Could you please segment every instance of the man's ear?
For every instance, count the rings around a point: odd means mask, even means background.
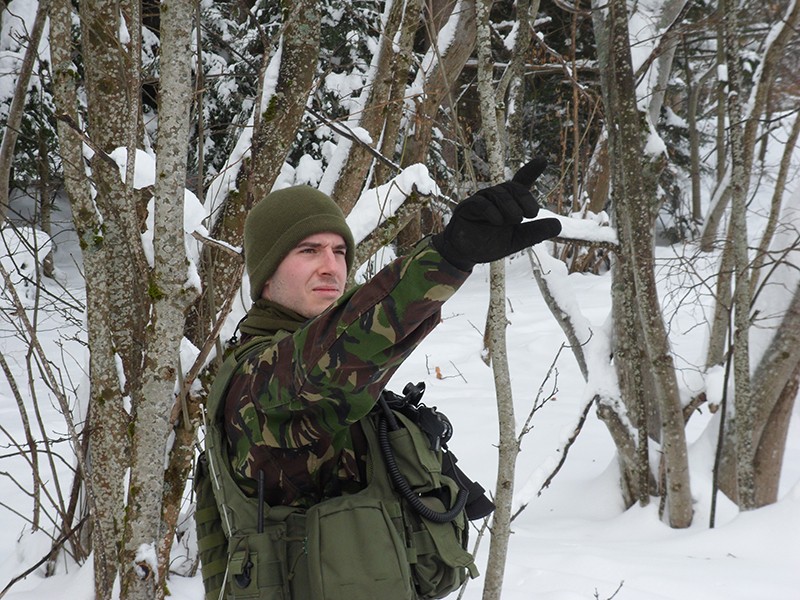
[[[269,294],[269,285],[270,281],[268,280],[264,285],[261,292],[260,298],[263,299],[269,300],[270,299]]]

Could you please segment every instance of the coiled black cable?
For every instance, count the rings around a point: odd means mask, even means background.
[[[391,418],[393,430],[397,430],[399,427],[394,416],[388,408],[384,406],[385,412],[379,416],[378,431],[379,444],[386,463],[388,473],[396,489],[415,511],[422,517],[430,521],[438,523],[445,523],[453,521],[463,511],[468,499],[468,491],[460,488],[452,508],[443,512],[436,511],[425,504],[413,490],[397,465],[394,456],[388,437],[388,422]]]

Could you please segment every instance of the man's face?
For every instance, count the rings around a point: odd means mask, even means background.
[[[304,239],[286,255],[262,291],[262,297],[282,305],[309,319],[318,316],[343,294],[347,276],[346,255],[347,248],[343,236],[333,233],[317,233]]]

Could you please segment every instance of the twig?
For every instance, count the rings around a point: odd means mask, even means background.
[[[356,143],[362,147],[376,159],[397,172],[402,171],[401,167],[367,144],[354,133],[345,125],[337,124],[309,107],[305,107],[305,111],[340,135]]]
[[[619,253],[620,248],[618,244],[613,242],[587,240],[579,238],[572,238],[559,236],[549,240],[556,243],[567,244],[567,243],[582,247],[604,249],[610,252]]]
[[[567,344],[562,343],[557,352],[538,390],[532,407],[517,439],[517,443],[521,445],[522,438],[533,429],[530,424],[535,413],[539,410],[550,400],[555,397],[557,390],[558,371],[556,365],[561,353]],[[549,381],[554,374],[554,383],[552,391],[542,400],[544,392],[544,384]]]
[[[591,17],[591,10],[587,9],[583,9],[578,6],[578,2],[572,3],[565,0],[554,0],[554,4],[559,8],[569,13],[573,13],[577,15],[582,17],[587,18]]]
[[[237,257],[241,259],[243,255],[241,249],[233,246],[220,240],[203,235],[197,231],[193,231],[191,235],[193,238],[206,245],[211,246],[221,251],[228,253],[229,255]]]
[[[624,580],[621,580],[619,585],[618,587],[611,596],[610,596],[605,600],[613,600],[613,598],[615,598],[622,588],[624,584]],[[599,593],[597,589],[595,589],[595,591],[594,596],[596,600],[599,600]]]
[[[690,418],[694,412],[699,410],[699,407],[703,404],[707,402],[707,397],[705,392],[701,392],[699,395],[694,397],[683,409],[684,424],[687,424]]]
[[[489,517],[485,517],[479,529],[478,527],[478,532],[471,554],[476,556],[482,540],[487,530],[489,530]],[[467,585],[472,580],[468,576],[463,582],[456,600],[461,600],[466,590]]]
[[[355,274],[356,269],[369,259],[378,249],[390,243],[395,239],[398,234],[422,208],[428,205],[430,200],[428,196],[424,196],[415,189],[409,194],[403,204],[397,209],[392,217],[387,219],[360,242],[355,249],[354,264],[351,277]]]
[[[675,38],[685,33],[679,26],[693,6],[694,2],[686,2],[678,14],[670,24],[664,31],[659,33],[659,41],[645,60],[639,67],[634,75],[637,87],[641,83],[647,71],[658,56],[661,55],[668,46]]]
[[[55,114],[56,119],[66,124],[78,134],[79,134],[82,139],[81,141],[87,145],[99,158],[114,168],[118,168],[117,162],[108,154],[98,147],[94,142],[78,125],[71,116],[64,114]]]
[[[537,497],[541,495],[544,489],[548,488],[557,474],[565,463],[569,451],[579,435],[586,420],[589,412],[597,398],[596,395],[592,400],[586,404],[580,418],[563,449],[561,459],[549,476],[545,480],[537,493]]]
[[[71,415],[71,408],[67,399],[58,386],[58,380],[50,367],[50,364],[44,351],[39,342],[36,332],[27,316],[25,309],[18,295],[15,287],[6,269],[0,263],[0,275],[5,282],[6,288],[17,310],[17,316],[22,323],[29,337],[31,346],[36,356],[45,379],[49,384],[50,389],[55,395],[65,420],[71,438],[76,447],[76,458],[79,471],[85,475],[87,471],[84,458],[78,448],[80,437]],[[89,481],[84,477],[86,493],[92,513],[96,510],[96,503],[93,489]]]
[[[549,46],[544,40],[539,37],[535,31],[532,31],[532,39],[535,44],[543,48],[545,52],[556,60],[556,62],[562,66],[562,71],[566,77],[577,90],[587,99],[592,99],[586,90],[586,89],[577,79],[570,66],[560,53]]]
[[[457,371],[458,375],[459,376],[460,376],[465,383],[469,383],[468,382],[458,367],[451,361],[449,361],[453,368]]]

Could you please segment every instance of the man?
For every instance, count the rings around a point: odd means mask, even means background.
[[[440,320],[440,307],[466,280],[475,264],[496,260],[559,234],[561,226],[556,218],[523,223],[523,218],[535,218],[539,207],[528,187],[545,168],[542,160],[525,165],[512,181],[482,190],[458,205],[443,232],[421,241],[409,254],[385,267],[366,284],[345,294],[343,289],[354,258],[354,240],[340,210],[327,195],[304,185],[271,193],[251,210],[246,222],[244,250],[253,305],[240,327],[244,341],[265,340],[239,363],[225,394],[224,428],[232,477],[245,495],[259,499],[259,505],[302,512],[339,497],[355,498],[370,483],[370,448],[363,425],[393,373]],[[375,575],[374,599],[422,597],[420,590],[400,591],[389,578],[381,584]],[[359,572],[374,553],[369,548],[379,533],[353,546],[364,554],[343,569]],[[330,590],[331,579],[321,579],[325,597],[361,598],[346,582],[340,596]],[[248,571],[247,586],[253,585]]]

